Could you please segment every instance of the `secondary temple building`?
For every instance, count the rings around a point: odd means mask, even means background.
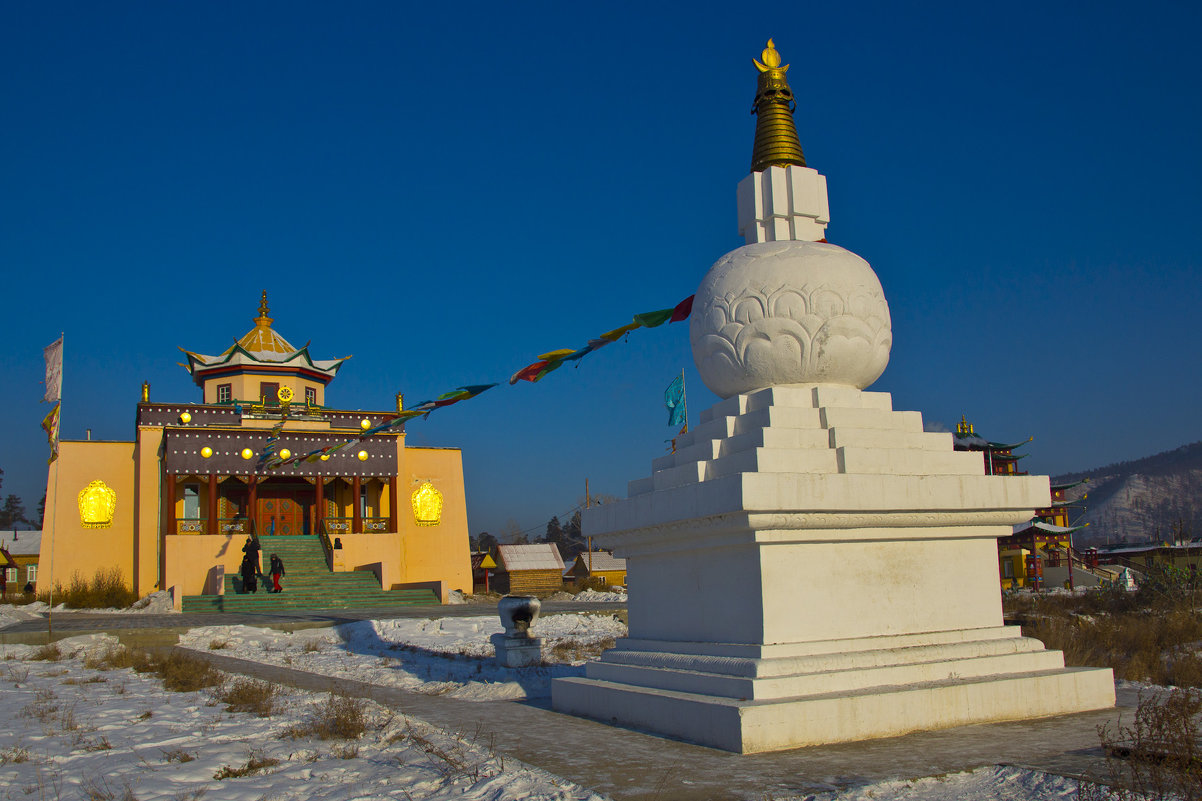
[[[100,569],[115,568],[138,595],[170,589],[178,609],[185,596],[218,596],[231,590],[224,574],[237,574],[244,541],[252,534],[288,545],[323,544],[326,558],[320,570],[371,572],[379,590],[426,588],[444,602],[450,589],[470,590],[472,582],[461,453],[459,449],[406,447],[403,427],[361,438],[362,433],[395,417],[395,412],[349,410],[326,405],[326,389],[346,359],[316,360],[272,330],[265,290],[253,328],[217,357],[185,351],[188,371],[203,394],[201,404],[152,402],[145,383],[136,410],[136,432],[133,441],[63,441],[49,472],[37,589],[68,583],[76,572],[88,580]],[[314,458],[272,468],[261,457],[269,447],[281,458],[344,443],[350,446]]]

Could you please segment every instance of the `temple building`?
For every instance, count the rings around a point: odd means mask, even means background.
[[[1065,484],[1050,484],[1051,503],[1049,507],[1035,510],[1031,520],[1014,526],[1012,535],[998,539],[999,557],[999,576],[1004,589],[1028,588],[1033,589],[1065,585],[1072,587],[1081,573],[1068,569],[1071,559],[1079,570],[1088,570],[1097,565],[1086,565],[1073,550],[1072,534],[1085,527],[1070,525],[1070,508],[1083,509],[1081,502],[1068,500],[1067,491],[1086,482],[1079,481]],[[987,440],[976,433],[973,425],[963,416],[953,436],[955,450],[981,452],[985,475],[1023,476],[1028,474],[1017,469],[1017,463],[1024,455],[1013,452],[1033,440],[1009,444]]]
[[[177,608],[229,609],[242,584],[236,580],[245,539],[253,534],[265,543],[263,562],[274,547],[292,557],[285,588],[292,584],[291,605],[335,606],[388,604],[400,600],[445,600],[450,589],[471,590],[472,582],[461,453],[459,449],[406,447],[403,425],[363,435],[396,417],[396,412],[352,410],[326,405],[326,389],[347,359],[313,360],[307,346],[297,349],[273,329],[265,290],[253,328],[217,357],[186,351],[186,367],[202,394],[201,403],[153,403],[146,383],[136,408],[136,433],[132,442],[64,441],[49,470],[37,589],[68,583],[76,573],[90,580],[98,570],[115,568],[138,595],[170,589]],[[287,595],[265,596],[259,598],[284,603]],[[309,458],[288,460],[294,454],[312,454]]]

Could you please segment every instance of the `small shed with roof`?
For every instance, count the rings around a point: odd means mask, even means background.
[[[569,571],[572,577],[579,581],[591,578],[599,578],[603,584],[626,586],[626,559],[615,557],[612,553],[605,551],[593,551],[579,554]]]
[[[521,545],[498,545],[498,569],[495,579],[495,588],[500,592],[512,594],[533,594],[555,592],[563,587],[564,564],[556,546],[551,543]]]

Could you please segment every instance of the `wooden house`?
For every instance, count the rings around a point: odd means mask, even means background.
[[[3,569],[6,571],[7,589],[9,593],[22,591],[26,584],[37,584],[41,534],[41,530],[15,531],[10,530],[0,532],[0,548],[8,558],[0,555],[0,561],[5,562]]]
[[[581,581],[591,577],[599,578],[603,584],[625,586],[626,580],[626,559],[619,558],[606,551],[593,551],[579,554],[570,569],[570,574],[576,581]]]
[[[494,588],[499,592],[510,594],[535,594],[555,592],[563,587],[564,564],[556,546],[550,543],[521,545],[498,545],[498,568],[495,578]]]

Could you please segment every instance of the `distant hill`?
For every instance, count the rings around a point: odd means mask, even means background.
[[[1202,441],[1136,460],[1114,464],[1091,470],[1053,477],[1053,483],[1066,483],[1088,477],[1089,483],[1068,491],[1069,498],[1075,500],[1087,492],[1085,514],[1077,521],[1079,509],[1069,514],[1072,522],[1089,522],[1089,527],[1073,536],[1075,544],[1082,545],[1202,537]]]

